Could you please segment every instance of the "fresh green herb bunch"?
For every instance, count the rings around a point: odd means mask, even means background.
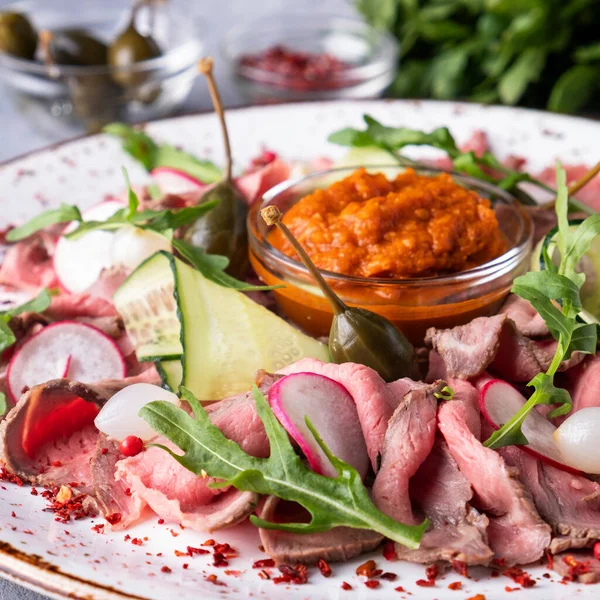
[[[431,97],[441,99],[465,98],[483,102],[499,102],[541,108],[562,112],[572,112],[592,107],[600,98],[600,43],[597,38],[600,27],[600,3],[596,0],[357,0],[357,7],[373,25],[389,30],[398,38],[401,56],[399,73],[390,90],[391,95],[402,97]]]

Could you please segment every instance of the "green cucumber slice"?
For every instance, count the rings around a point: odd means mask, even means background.
[[[172,262],[175,258],[167,252],[158,252],[150,257],[131,274],[113,295],[114,304],[123,319],[127,333],[135,349],[138,361],[146,361],[178,359],[183,355],[183,347],[181,341],[181,325],[177,313],[177,304]]]
[[[157,361],[154,363],[162,381],[162,385],[164,388],[177,394],[182,381],[183,373],[183,368],[181,360],[173,360]]]

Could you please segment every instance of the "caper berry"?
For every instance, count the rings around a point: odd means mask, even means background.
[[[20,13],[10,12],[0,12],[0,51],[10,55],[33,61],[37,46],[37,36],[33,27],[27,17]]]
[[[67,29],[51,32],[45,31],[40,33],[42,57],[46,62],[59,65],[82,66],[98,66],[107,64],[108,48],[104,43],[82,29]]]

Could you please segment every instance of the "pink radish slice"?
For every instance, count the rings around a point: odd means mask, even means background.
[[[65,357],[59,359],[58,366],[58,378],[67,378],[68,376],[72,357],[70,354]]]
[[[289,434],[300,447],[313,470],[317,473],[332,477],[337,476],[337,472],[314,438],[305,421],[306,415],[332,453],[354,467],[364,479],[369,467],[369,460],[354,400],[344,386],[325,376],[312,373],[297,373],[286,376],[275,383],[269,390],[269,401],[275,415]]]
[[[87,324],[73,321],[64,321],[49,325],[28,340],[14,355],[7,368],[7,378],[8,388],[13,400],[17,401],[24,389],[57,378],[56,368],[59,360],[63,360],[63,373],[65,355],[69,355],[71,359],[67,367],[70,378],[83,383],[92,383],[105,379],[123,379],[126,375],[126,365],[123,356],[115,342],[98,329]]]
[[[85,291],[95,283],[101,274],[102,270],[111,266],[111,249],[114,232],[106,231],[95,231],[75,240],[70,240],[64,237],[60,238],[56,246],[53,261],[54,269],[62,287],[70,293],[80,293]],[[111,199],[102,202],[81,213],[85,221],[104,221],[118,211],[124,208],[124,204],[117,200]],[[69,233],[77,227],[77,223],[73,222],[65,228],[64,233]]]
[[[161,191],[165,194],[173,194],[177,195],[191,192],[201,190],[207,187],[205,183],[177,169],[169,167],[157,167],[151,171],[151,175],[154,181],[158,186]]]
[[[549,465],[574,474],[581,474],[581,471],[566,465],[554,438],[556,427],[540,413],[534,409],[529,414],[522,425],[522,431],[530,444],[518,447]],[[513,386],[501,380],[493,379],[483,385],[480,390],[480,406],[481,412],[486,421],[496,430],[506,423],[522,408],[526,400]]]

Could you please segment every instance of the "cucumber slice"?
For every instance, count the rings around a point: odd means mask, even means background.
[[[122,316],[137,353],[141,351],[148,361],[151,356],[155,360],[165,386],[174,391],[178,389],[180,382],[202,400],[216,400],[249,390],[257,369],[275,371],[305,357],[311,357],[326,361],[330,360],[327,346],[302,333],[274,314],[251,300],[241,292],[212,283],[190,266],[166,252],[159,252],[139,267],[115,294],[115,305]],[[177,355],[177,349],[183,350],[183,356]]]
[[[183,374],[183,368],[181,359],[157,361],[154,363],[162,381],[162,386],[166,389],[175,393],[178,393],[182,380]]]
[[[129,337],[136,350],[136,354],[139,361],[179,359],[183,353],[181,338],[181,326],[178,317],[172,264],[173,256],[166,252],[158,252],[150,257],[135,270],[113,295],[115,307],[122,317]]]
[[[583,308],[578,317],[583,321],[589,323],[599,323],[600,311],[600,236],[593,241],[590,249],[579,263],[578,268],[586,274],[586,280],[581,290],[581,300]],[[545,270],[546,266],[544,258],[545,253],[558,266],[559,256],[556,240],[558,232],[558,227],[554,227],[536,246],[533,252],[531,262],[531,271]],[[581,224],[583,220],[569,220],[570,227],[574,228]]]

